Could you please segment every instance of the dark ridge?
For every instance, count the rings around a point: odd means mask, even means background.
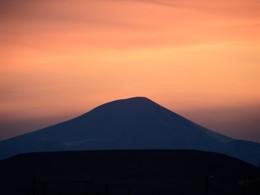
[[[89,190],[94,193],[105,194],[105,188],[100,185],[105,183],[110,184],[135,184],[131,195],[148,194],[146,195],[161,194],[167,195],[178,194],[201,194],[205,192],[205,188],[204,184],[207,179],[212,185],[209,189],[209,194],[221,194],[225,195],[234,194],[242,194],[243,188],[240,184],[245,176],[252,178],[257,175],[257,168],[240,160],[225,155],[214,153],[189,150],[119,150],[115,151],[91,151],[57,152],[49,152],[22,154],[5,160],[0,160],[0,193],[3,195],[27,194],[32,191],[32,179],[33,171],[37,169],[36,176],[36,181],[69,182],[65,184],[48,184],[47,193],[64,193],[64,188],[67,194],[69,192],[76,194],[85,193],[85,189],[84,185],[68,183],[74,181],[85,181],[89,180],[93,181],[89,186]],[[127,195],[127,190],[123,187],[110,186],[111,195]],[[42,186],[38,183],[36,187],[37,192],[41,192]]]

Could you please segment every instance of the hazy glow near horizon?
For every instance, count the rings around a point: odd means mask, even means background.
[[[116,99],[120,99],[135,96],[145,96],[173,109],[180,110],[194,110],[198,109],[260,105],[260,0],[228,0],[212,1],[200,0],[196,1],[190,0],[179,1],[175,0],[97,0],[93,1],[89,0],[14,0],[10,1],[0,0],[0,96],[0,116],[7,120],[15,119],[57,116],[66,113],[78,113],[85,112],[97,105]]]

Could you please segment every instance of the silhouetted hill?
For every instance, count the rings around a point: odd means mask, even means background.
[[[260,157],[260,144],[244,141],[239,141],[220,134],[216,133],[198,125],[167,109],[146,98],[140,97],[114,101],[102,105],[83,115],[71,120],[27,134],[0,142],[0,158],[3,159],[20,153],[50,151],[96,150],[142,149],[187,149],[209,151],[221,153],[229,155],[246,161],[255,165],[257,164]]]
[[[118,151],[85,151],[63,152],[54,152],[32,153],[20,155],[4,160],[0,160],[0,179],[1,183],[0,190],[0,194],[7,195],[32,193],[32,181],[33,171],[37,170],[36,177],[36,181],[80,181],[91,180],[94,182],[88,185],[91,192],[98,192],[105,195],[105,187],[99,184],[109,183],[110,184],[134,184],[133,195],[145,194],[149,195],[156,194],[204,194],[207,175],[208,172],[208,182],[213,185],[209,189],[209,194],[242,194],[243,187],[239,183],[246,176],[255,176],[257,173],[257,168],[240,160],[224,155],[208,152],[185,150],[122,150]],[[50,194],[55,192],[64,193],[72,192],[75,193],[85,193],[85,185],[68,183],[64,184],[59,184],[47,184],[46,191]],[[114,185],[110,187],[111,195],[115,194],[127,195],[127,187]],[[36,193],[43,192],[43,185],[36,184]],[[253,183],[251,188],[247,187],[248,192],[252,187],[254,193],[255,187]]]

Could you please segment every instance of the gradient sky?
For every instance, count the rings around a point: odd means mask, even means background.
[[[114,100],[136,96],[145,96],[174,111],[211,129],[235,138],[245,139],[260,142],[260,0],[146,0],[6,0],[0,0],[0,136],[0,140],[40,128],[78,116],[103,103]]]

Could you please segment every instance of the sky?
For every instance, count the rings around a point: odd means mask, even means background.
[[[252,0],[131,0],[0,0],[0,140],[2,140],[70,119],[89,111],[99,105],[113,100],[139,96],[144,96],[177,113],[206,127],[237,139],[244,139],[260,142],[260,18],[260,0]]]

